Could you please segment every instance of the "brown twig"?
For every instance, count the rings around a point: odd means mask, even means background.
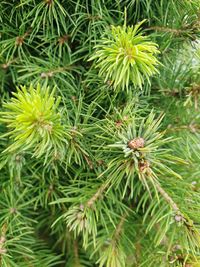
[[[74,251],[74,255],[75,267],[80,267],[79,256],[78,248],[78,244],[77,240],[74,240],[73,245]]]
[[[172,208],[175,212],[179,212],[180,211],[177,205],[173,200],[168,194],[160,185],[161,184],[156,183],[156,187],[158,191],[162,196],[168,203]]]
[[[97,199],[101,197],[105,189],[107,188],[108,184],[102,184],[101,186],[97,191],[89,200],[86,205],[87,207],[91,208],[96,201]]]

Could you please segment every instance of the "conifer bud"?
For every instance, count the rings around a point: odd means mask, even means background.
[[[180,222],[184,219],[183,218],[181,215],[177,214],[176,214],[174,218],[176,222]]]
[[[6,70],[9,66],[9,64],[7,63],[5,63],[1,65],[2,69]]]
[[[178,244],[176,244],[173,248],[174,251],[181,250],[182,247]]]
[[[7,250],[3,248],[0,248],[0,255],[6,254]]]
[[[128,147],[131,149],[135,150],[139,148],[143,148],[145,143],[145,140],[143,138],[139,137],[138,137],[136,138],[135,138],[129,141],[128,143]]]
[[[47,76],[45,72],[42,72],[40,76],[42,78],[46,78]]]
[[[116,126],[118,128],[123,124],[122,121],[118,120],[118,122],[117,120],[115,124]]]
[[[16,45],[18,46],[22,46],[23,42],[24,42],[24,38],[22,36],[18,36],[17,38],[16,36]]]
[[[12,214],[16,214],[17,213],[17,209],[12,207],[11,209],[10,207],[10,213]]]
[[[0,239],[0,245],[5,243],[6,239],[5,236],[1,236]]]
[[[82,204],[80,204],[80,210],[83,211],[84,211],[84,205]]]
[[[142,172],[144,172],[150,168],[150,164],[149,161],[145,160],[140,162],[139,163],[139,170]]]

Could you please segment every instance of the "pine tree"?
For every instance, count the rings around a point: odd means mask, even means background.
[[[5,267],[96,267],[200,267],[200,120],[199,116],[200,102],[200,0],[90,0],[10,0],[0,0],[0,79],[1,83],[0,132],[0,180],[0,266]]]

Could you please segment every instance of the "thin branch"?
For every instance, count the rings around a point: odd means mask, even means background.
[[[75,265],[76,267],[80,267],[79,257],[78,248],[78,244],[77,240],[74,240],[73,244],[74,252],[74,257]]]
[[[161,184],[156,183],[156,187],[159,192],[162,196],[168,203],[172,208],[175,212],[179,212],[180,210],[178,206],[177,205],[173,200],[168,194],[160,185]]]
[[[87,207],[91,208],[95,202],[96,202],[98,198],[100,198],[106,188],[107,188],[108,184],[102,184],[102,185],[98,190],[89,200],[86,205]]]
[[[117,244],[116,243],[119,239],[120,235],[123,230],[123,227],[127,217],[128,217],[128,213],[124,213],[121,218],[119,223],[116,228],[112,241],[113,244]]]
[[[164,32],[172,33],[176,35],[180,35],[186,32],[186,30],[180,29],[176,29],[167,27],[159,26],[151,26],[153,27],[149,27],[148,30],[152,30]]]
[[[175,127],[171,127],[171,125],[169,125],[169,126],[165,131],[165,132],[176,131],[188,130],[193,133],[195,133],[199,131],[200,131],[200,125],[191,123],[188,125],[182,125]]]

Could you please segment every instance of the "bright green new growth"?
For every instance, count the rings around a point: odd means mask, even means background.
[[[49,88],[41,88],[39,84],[35,90],[31,84],[29,90],[25,87],[18,88],[17,92],[13,93],[14,97],[8,103],[4,103],[4,107],[6,111],[1,112],[1,121],[5,122],[10,130],[3,136],[9,136],[13,143],[3,152],[9,151],[8,152],[27,150],[32,148],[34,152],[34,156],[38,157],[45,153],[48,155],[53,149],[54,154],[59,152],[60,150],[66,142],[66,133],[63,126],[61,124],[61,116],[57,109],[60,101],[60,97],[55,101],[54,92],[49,93]]]
[[[135,87],[139,86],[141,89],[146,77],[149,83],[150,83],[149,77],[158,72],[156,67],[159,63],[154,55],[159,53],[159,51],[156,44],[149,41],[147,36],[142,36],[142,33],[139,33],[141,24],[145,21],[143,21],[134,27],[132,26],[112,26],[106,37],[99,41],[99,44],[95,46],[96,50],[95,54],[89,60],[95,60],[96,68],[99,68],[99,75],[105,78],[105,82],[108,82],[113,85],[114,88],[119,88],[123,90],[128,88],[132,83]]]

